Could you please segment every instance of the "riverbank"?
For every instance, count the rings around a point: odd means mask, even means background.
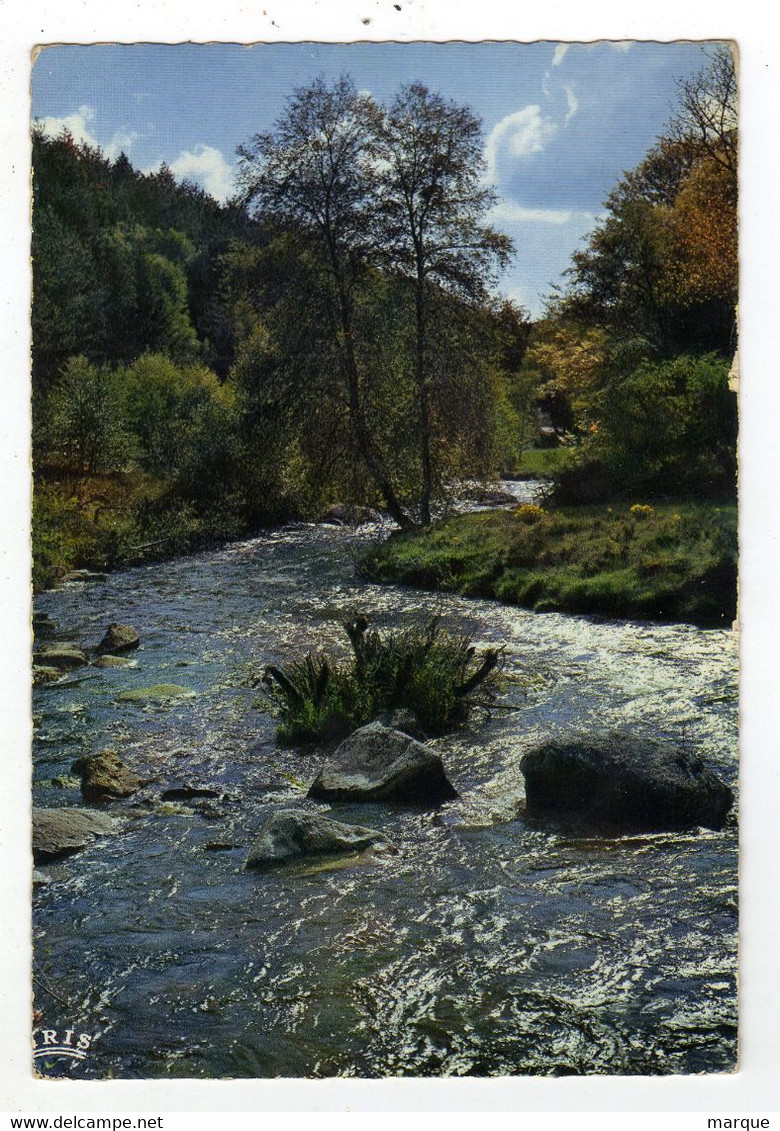
[[[63,576],[74,569],[105,571],[186,555],[255,534],[263,526],[295,518],[292,514],[269,515],[265,523],[256,515],[250,516],[223,499],[219,505],[204,506],[182,497],[171,484],[137,470],[101,475],[39,475],[34,483],[32,537],[33,559],[33,586],[36,593],[51,587]]]
[[[486,597],[540,611],[594,613],[607,616],[728,626],[736,617],[737,535],[736,506],[681,502],[648,507],[641,504],[552,509],[526,505],[509,511],[460,515],[423,530],[395,534],[362,556],[360,568],[367,580],[433,589],[473,597]]]

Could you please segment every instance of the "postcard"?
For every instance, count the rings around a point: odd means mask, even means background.
[[[659,1076],[729,1073],[737,1067],[737,722],[738,56],[731,41],[113,43],[42,45],[32,67],[33,841],[33,1069],[40,1078],[103,1080]]]

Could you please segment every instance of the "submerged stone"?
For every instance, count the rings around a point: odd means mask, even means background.
[[[119,701],[142,704],[164,705],[175,700],[194,698],[197,693],[180,685],[170,684],[159,684],[148,687],[127,690],[120,693],[117,697]]]
[[[336,855],[361,852],[370,848],[380,848],[386,851],[398,851],[380,832],[359,826],[344,824],[318,814],[294,810],[284,810],[276,813],[263,825],[257,838],[252,845],[246,865],[246,869],[263,869],[302,857],[324,855]]]
[[[458,794],[447,778],[441,758],[429,747],[407,734],[378,723],[372,723],[356,731],[343,742],[321,768],[307,795],[312,798],[339,801],[384,801],[408,803],[418,805],[434,805],[457,798]]]
[[[546,814],[571,817],[591,824],[650,830],[677,829],[699,826],[721,829],[734,799],[732,791],[698,756],[687,750],[615,732],[599,738],[577,737],[564,741],[550,741],[527,753],[520,763],[525,779],[528,814]]]
[[[97,657],[93,662],[93,666],[99,668],[119,668],[136,665],[136,661],[128,659],[124,657],[106,654]]]

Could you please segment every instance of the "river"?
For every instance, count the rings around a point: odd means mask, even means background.
[[[34,801],[40,805],[82,804],[70,766],[81,755],[114,746],[130,769],[155,781],[138,797],[111,807],[123,830],[54,865],[34,894],[35,995],[40,1025],[86,1032],[94,1038],[85,1061],[55,1060],[38,1072],[84,1078],[390,1076],[394,1075],[657,1074],[729,1071],[736,1058],[737,830],[733,820],[723,831],[605,837],[539,824],[518,814],[524,794],[519,764],[523,751],[548,736],[613,727],[690,742],[733,787],[737,776],[737,648],[731,631],[528,612],[488,602],[367,584],[355,577],[353,554],[379,531],[309,526],[281,529],[217,551],[116,572],[90,585],[67,585],[36,597],[36,609],[56,621],[59,638],[95,645],[111,620],[132,624],[143,644],[125,669],[82,668],[57,684],[35,689]],[[243,870],[248,848],[263,820],[280,807],[329,808],[304,800],[319,756],[276,747],[273,722],[247,680],[248,670],[316,648],[343,649],[341,622],[358,611],[381,627],[437,611],[447,625],[506,649],[509,711],[476,712],[468,729],[435,741],[461,798],[432,813],[383,805],[334,805],[336,817],[381,830],[400,847],[400,854],[304,864],[260,874]],[[196,696],[156,707],[117,701],[120,691],[164,683],[182,684]],[[216,802],[161,803],[164,789],[190,785],[214,789]]]

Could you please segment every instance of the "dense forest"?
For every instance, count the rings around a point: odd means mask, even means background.
[[[574,257],[567,282],[534,326],[517,306],[493,296],[498,273],[516,249],[487,222],[495,196],[485,185],[481,125],[472,112],[415,83],[382,108],[345,78],[331,85],[318,80],[294,93],[276,127],[240,148],[237,197],[222,206],[192,183],[177,183],[168,169],[141,174],[122,153],[114,160],[70,137],[33,132],[33,411],[35,584],[43,587],[74,566],[101,568],[178,552],[291,518],[313,518],[334,501],[374,504],[406,528],[426,526],[460,481],[521,471],[524,450],[547,443],[569,452],[555,489],[562,502],[688,495],[729,498],[735,490],[736,402],[726,379],[736,343],[736,91],[732,56],[723,48],[697,77],[680,85],[679,111],[642,163],[624,176],[606,200],[606,216]]]

